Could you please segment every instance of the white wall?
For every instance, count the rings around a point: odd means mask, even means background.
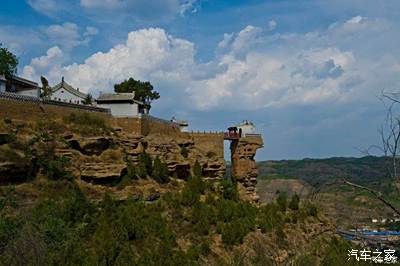
[[[77,103],[81,104],[81,101],[84,100],[84,99],[73,94],[62,88],[56,91],[57,92],[52,93],[51,98],[53,100],[57,100],[58,102],[60,98],[61,99],[60,101],[69,103],[70,101],[73,103]]]
[[[5,92],[6,88],[6,84],[5,81],[0,80],[0,92]]]
[[[237,127],[239,128],[237,129],[241,128],[242,130],[242,135],[251,134],[256,134],[256,131],[254,126],[250,125],[242,125]]]
[[[38,94],[38,89],[31,89],[33,90],[28,90],[18,91],[17,94],[20,95],[35,97],[36,97],[40,96]]]
[[[106,108],[111,110],[111,115],[115,117],[136,117],[139,115],[138,110],[138,104],[134,103],[133,104],[127,103],[113,103],[103,104],[99,103],[98,102],[97,107]]]

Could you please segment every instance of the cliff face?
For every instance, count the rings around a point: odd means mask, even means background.
[[[210,178],[219,179],[225,174],[225,163],[224,159],[213,152],[214,146],[205,151],[197,146],[195,139],[188,135],[182,135],[182,137],[172,137],[161,135],[142,136],[120,132],[116,135],[108,138],[99,137],[93,138],[87,138],[75,137],[68,140],[69,148],[61,149],[64,154],[70,154],[74,163],[74,171],[76,176],[80,176],[85,181],[97,183],[105,183],[120,178],[126,170],[128,161],[137,166],[140,153],[145,152],[149,154],[154,160],[157,157],[168,165],[170,174],[179,178],[187,178],[191,173],[193,166],[197,160],[203,168],[203,173],[206,178]]]
[[[258,173],[256,163],[254,159],[257,149],[263,147],[263,141],[261,136],[253,136],[249,137],[244,137],[237,140],[232,140],[231,145],[232,175],[243,188],[244,188],[244,192],[248,198],[254,201],[259,201],[259,196],[257,195],[255,190],[257,182],[257,177]]]

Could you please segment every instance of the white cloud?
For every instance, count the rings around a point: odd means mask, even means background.
[[[80,2],[81,6],[88,8],[111,8],[111,9],[115,8],[119,8],[123,7],[126,3],[126,1],[116,0],[81,0]]]
[[[91,26],[87,26],[86,29],[85,34],[84,32],[84,36],[93,36],[98,34],[99,32],[100,31],[96,28]]]
[[[270,20],[268,23],[268,30],[271,30],[269,31],[275,30],[277,26],[277,22],[274,20]]]
[[[27,2],[32,8],[41,13],[48,14],[50,14],[57,11],[59,8],[59,6],[55,0],[27,0]]]
[[[185,1],[181,1],[180,7],[180,11],[179,13],[183,16],[187,13],[194,13],[198,12],[199,8],[199,0],[183,0]]]
[[[156,83],[161,80],[165,85],[167,79],[170,84],[185,79],[189,74],[190,69],[193,65],[194,45],[190,42],[167,35],[164,30],[156,28],[150,28],[129,33],[126,43],[115,46],[106,53],[99,52],[87,58],[83,64],[74,64],[61,67],[60,62],[53,62],[58,66],[51,68],[48,73],[49,81],[56,82],[59,78],[56,76],[63,76],[74,85],[79,87],[86,91],[90,90],[94,93],[99,90],[110,90],[113,84],[132,76],[144,80],[150,80]],[[36,59],[34,59],[30,65],[33,69],[37,69]],[[38,71],[34,71],[37,80],[40,74]],[[35,78],[31,75],[26,75],[29,77]]]
[[[47,77],[51,79],[59,79],[58,75],[54,76],[53,73],[56,73],[60,71],[61,64],[64,62],[64,54],[58,46],[54,46],[47,50],[46,55],[36,58],[32,59],[30,65],[25,66],[23,69],[23,76],[30,79],[39,80],[39,77],[46,74]]]
[[[37,49],[43,42],[41,37],[36,30],[27,28],[14,26],[0,25],[0,29],[1,43],[14,53],[18,55],[24,54],[27,50],[32,49]]]
[[[382,34],[398,36],[395,27],[388,27],[388,22],[358,17],[333,25],[327,29],[303,34],[264,34],[261,28],[249,25],[237,33],[225,34],[217,49],[221,50],[210,62],[200,63],[195,60],[195,45],[189,41],[168,35],[163,29],[151,28],[130,32],[125,43],[117,45],[106,52],[99,52],[90,56],[82,63],[63,66],[61,62],[57,62],[45,73],[57,82],[60,76],[64,76],[74,85],[97,95],[96,91],[111,90],[113,84],[129,77],[151,81],[161,93],[164,102],[176,105],[177,96],[180,100],[178,104],[186,104],[188,109],[216,109],[221,108],[234,110],[255,109],[274,106],[283,107],[291,105],[335,104],[368,101],[375,96],[383,80],[387,80],[391,86],[400,86],[398,79],[400,60],[398,53],[385,47],[386,42],[372,42],[363,50],[358,48],[364,45],[366,38],[379,38]],[[48,62],[44,58],[33,61],[25,70],[31,77],[40,75],[40,62]],[[348,23],[358,24],[368,23],[366,27],[351,28],[352,33],[348,35]],[[374,59],[377,53],[382,57],[379,61]],[[52,57],[49,53],[44,57]]]
[[[53,45],[57,45],[67,50],[71,49],[77,46],[83,45],[87,45],[90,41],[92,37],[98,33],[98,29],[90,26],[86,27],[86,31],[81,34],[80,32],[81,30],[79,26],[73,23],[67,22],[61,24],[56,24],[48,26],[43,28],[43,31],[46,35],[48,39]]]

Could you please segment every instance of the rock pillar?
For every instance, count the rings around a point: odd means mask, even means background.
[[[256,189],[257,178],[258,172],[255,160],[254,159],[257,149],[263,147],[263,141],[261,135],[253,135],[249,136],[243,137],[236,140],[232,140],[230,146],[231,152],[232,172],[232,176],[238,183],[244,187],[244,192],[248,198],[254,201],[258,201],[260,197],[256,194],[255,187]]]

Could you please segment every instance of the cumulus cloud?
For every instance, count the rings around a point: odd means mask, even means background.
[[[59,72],[61,66],[64,61],[64,54],[58,46],[54,46],[47,50],[46,55],[36,58],[32,59],[30,65],[25,66],[23,69],[23,75],[28,78],[38,80],[40,76],[45,74],[50,75],[49,79],[59,79],[58,75],[54,76],[53,73]]]
[[[63,76],[74,85],[79,87],[86,91],[110,90],[113,84],[121,81],[131,76],[142,80],[147,79],[157,83],[162,80],[165,86],[167,80],[171,84],[184,80],[193,64],[194,46],[191,42],[168,35],[164,30],[156,28],[150,28],[129,33],[126,43],[118,45],[104,53],[100,52],[94,54],[88,58],[81,64],[73,64],[62,67],[59,61],[54,62],[55,67],[51,68],[47,73],[51,81],[55,82],[58,80],[57,76]],[[34,59],[28,67],[24,73],[27,77],[35,78],[31,73],[37,74],[36,79],[39,75],[38,71],[31,71],[30,68],[37,69],[37,61],[45,61]]]
[[[336,104],[363,100],[374,97],[380,80],[385,79],[392,81],[392,85],[400,85],[397,80],[400,58],[389,55],[384,42],[373,43],[364,50],[358,49],[366,36],[377,38],[382,34],[395,34],[393,27],[386,27],[389,23],[361,17],[355,17],[341,23],[337,23],[324,30],[299,34],[273,34],[263,32],[262,28],[250,25],[236,33],[226,33],[217,48],[221,51],[213,59],[205,63],[196,62],[195,46],[192,42],[172,36],[160,28],[151,28],[130,32],[125,43],[117,45],[106,52],[99,52],[92,55],[80,64],[63,65],[60,61],[53,63],[53,67],[48,68],[47,74],[57,82],[60,76],[65,76],[72,84],[96,95],[97,91],[111,90],[113,84],[129,77],[151,81],[160,91],[165,102],[184,105],[189,109],[211,110],[221,108],[233,110],[247,110],[271,107],[283,107],[291,105]],[[39,63],[51,57],[49,51],[45,57],[32,61],[24,73],[30,77],[39,76],[41,67]],[[367,27],[351,28],[352,34],[348,34],[350,24],[367,23]],[[378,62],[371,57],[378,50],[383,59]],[[177,96],[185,101],[176,102]]]
[[[30,53],[36,54],[38,50],[42,50],[46,51],[49,47],[57,46],[65,52],[68,52],[75,47],[88,45],[94,36],[98,34],[98,29],[89,25],[85,28],[79,26],[73,23],[67,22],[61,24],[55,24],[47,26],[27,27],[20,26],[0,25],[0,29],[1,43],[13,52],[19,56],[23,55],[28,58]]]

